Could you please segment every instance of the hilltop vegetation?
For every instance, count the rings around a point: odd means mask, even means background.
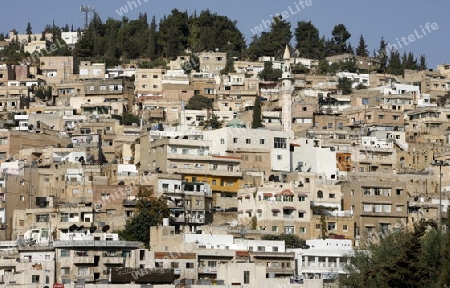
[[[206,10],[191,14],[173,9],[169,15],[165,15],[158,21],[154,15],[150,20],[146,13],[139,15],[138,19],[131,20],[124,16],[120,21],[110,18],[103,21],[98,14],[95,14],[87,29],[83,33],[80,40],[73,51],[56,51],[54,55],[66,55],[71,53],[79,59],[103,62],[110,66],[126,63],[131,59],[144,59],[142,65],[149,67],[165,67],[165,63],[179,55],[185,55],[205,51],[219,51],[228,53],[228,57],[249,60],[256,60],[262,56],[269,56],[277,59],[281,58],[287,44],[292,46],[293,50],[297,51],[295,57],[323,60],[325,57],[347,53],[365,57],[377,57],[380,61],[379,72],[385,72],[395,74],[402,74],[403,69],[426,69],[426,58],[422,54],[418,59],[412,52],[401,55],[398,51],[393,50],[388,52],[388,43],[381,39],[379,47],[370,55],[369,50],[363,35],[359,36],[357,48],[353,48],[350,41],[352,36],[344,24],[337,24],[331,32],[330,38],[321,35],[319,30],[312,22],[298,21],[295,27],[289,22],[279,16],[274,18],[268,31],[262,31],[259,36],[255,34],[247,46],[243,33],[237,28],[237,22],[225,16]],[[0,52],[0,56],[11,62],[17,62],[26,56],[20,44],[12,42],[12,47]],[[318,73],[332,73],[336,70],[350,71],[354,70],[351,64],[344,67],[332,66],[328,67],[325,63],[321,63]],[[54,24],[47,26],[44,32],[52,33],[54,38],[60,38],[61,31],[69,31],[69,25],[60,28]],[[27,33],[31,33],[31,23],[26,26]],[[295,71],[309,72],[301,67],[297,67]],[[232,71],[224,68],[224,73]],[[0,40],[5,36],[0,35]]]

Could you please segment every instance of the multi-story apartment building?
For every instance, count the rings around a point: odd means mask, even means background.
[[[75,72],[78,68],[77,62],[73,56],[44,56],[39,58],[40,64],[40,68],[43,73],[36,78],[42,77],[47,83],[59,83],[67,80],[72,79]]]
[[[204,72],[218,75],[222,69],[224,69],[226,65],[227,61],[227,54],[223,52],[202,52],[198,54],[199,62],[199,68],[201,72]]]
[[[89,283],[110,283],[111,270],[122,267],[135,268],[140,256],[139,248],[141,243],[132,241],[120,241],[117,234],[112,233],[99,233],[87,234],[83,232],[69,232],[53,242],[53,246],[55,249],[55,275],[57,283],[76,283],[80,284]]]
[[[377,242],[385,233],[389,233],[392,229],[397,228],[402,224],[404,228],[407,218],[407,192],[405,183],[384,178],[384,181],[370,180],[363,178],[361,180],[343,184],[342,187],[344,209],[353,211],[354,215],[355,235],[355,243],[363,245],[365,240]]]
[[[162,96],[163,92],[163,77],[166,73],[166,69],[143,69],[139,68],[136,72],[135,83],[135,93],[138,97],[145,96]]]

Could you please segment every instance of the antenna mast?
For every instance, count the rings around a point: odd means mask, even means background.
[[[89,24],[89,13],[94,13],[95,11],[95,10],[94,6],[83,5],[80,7],[80,11],[84,14],[85,19],[84,20],[84,28],[87,29]]]

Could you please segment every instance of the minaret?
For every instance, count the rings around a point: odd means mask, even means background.
[[[292,94],[294,89],[293,86],[294,79],[292,78],[291,71],[291,66],[289,61],[290,59],[290,50],[287,44],[286,47],[283,58],[284,62],[283,68],[282,78],[280,79],[282,83],[282,117],[283,131],[292,132]]]

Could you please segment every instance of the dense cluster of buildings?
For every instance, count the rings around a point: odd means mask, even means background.
[[[42,56],[36,65],[0,65],[0,113],[2,126],[0,136],[0,283],[5,286],[34,287],[88,287],[92,285],[141,287],[145,284],[196,287],[207,285],[243,287],[320,287],[333,284],[337,275],[345,273],[344,267],[353,249],[377,242],[395,229],[412,229],[415,223],[425,220],[445,221],[448,212],[450,173],[445,161],[449,152],[450,108],[446,104],[450,89],[450,65],[437,66],[437,70],[405,71],[403,76],[377,74],[378,59],[344,55],[329,57],[328,62],[354,61],[360,73],[340,72],[336,75],[315,75],[318,61],[292,57],[288,47],[282,60],[270,59],[284,73],[279,81],[268,82],[258,79],[266,58],[256,62],[234,61],[234,72],[221,75],[227,63],[227,53],[205,52],[197,54],[199,63],[192,62],[189,56],[180,56],[165,68],[143,69],[133,63],[112,68],[71,57]],[[150,250],[138,242],[121,240],[117,234],[135,214],[139,187],[145,187],[157,197],[165,195],[171,216],[150,230]],[[308,241],[304,247],[288,247],[284,241],[264,240],[266,235],[293,234]],[[189,110],[185,106],[195,94],[213,99],[213,109]],[[256,97],[261,99],[262,128],[250,129]],[[351,79],[354,91],[344,96],[338,88],[339,77]],[[310,69],[311,74],[291,74],[291,68],[298,62]],[[136,115],[140,121],[131,125],[121,125],[121,118],[126,114]],[[214,116],[222,123],[222,128],[213,129],[204,124]],[[188,74],[182,69],[187,62],[199,69]],[[38,99],[37,90],[52,92]]]

